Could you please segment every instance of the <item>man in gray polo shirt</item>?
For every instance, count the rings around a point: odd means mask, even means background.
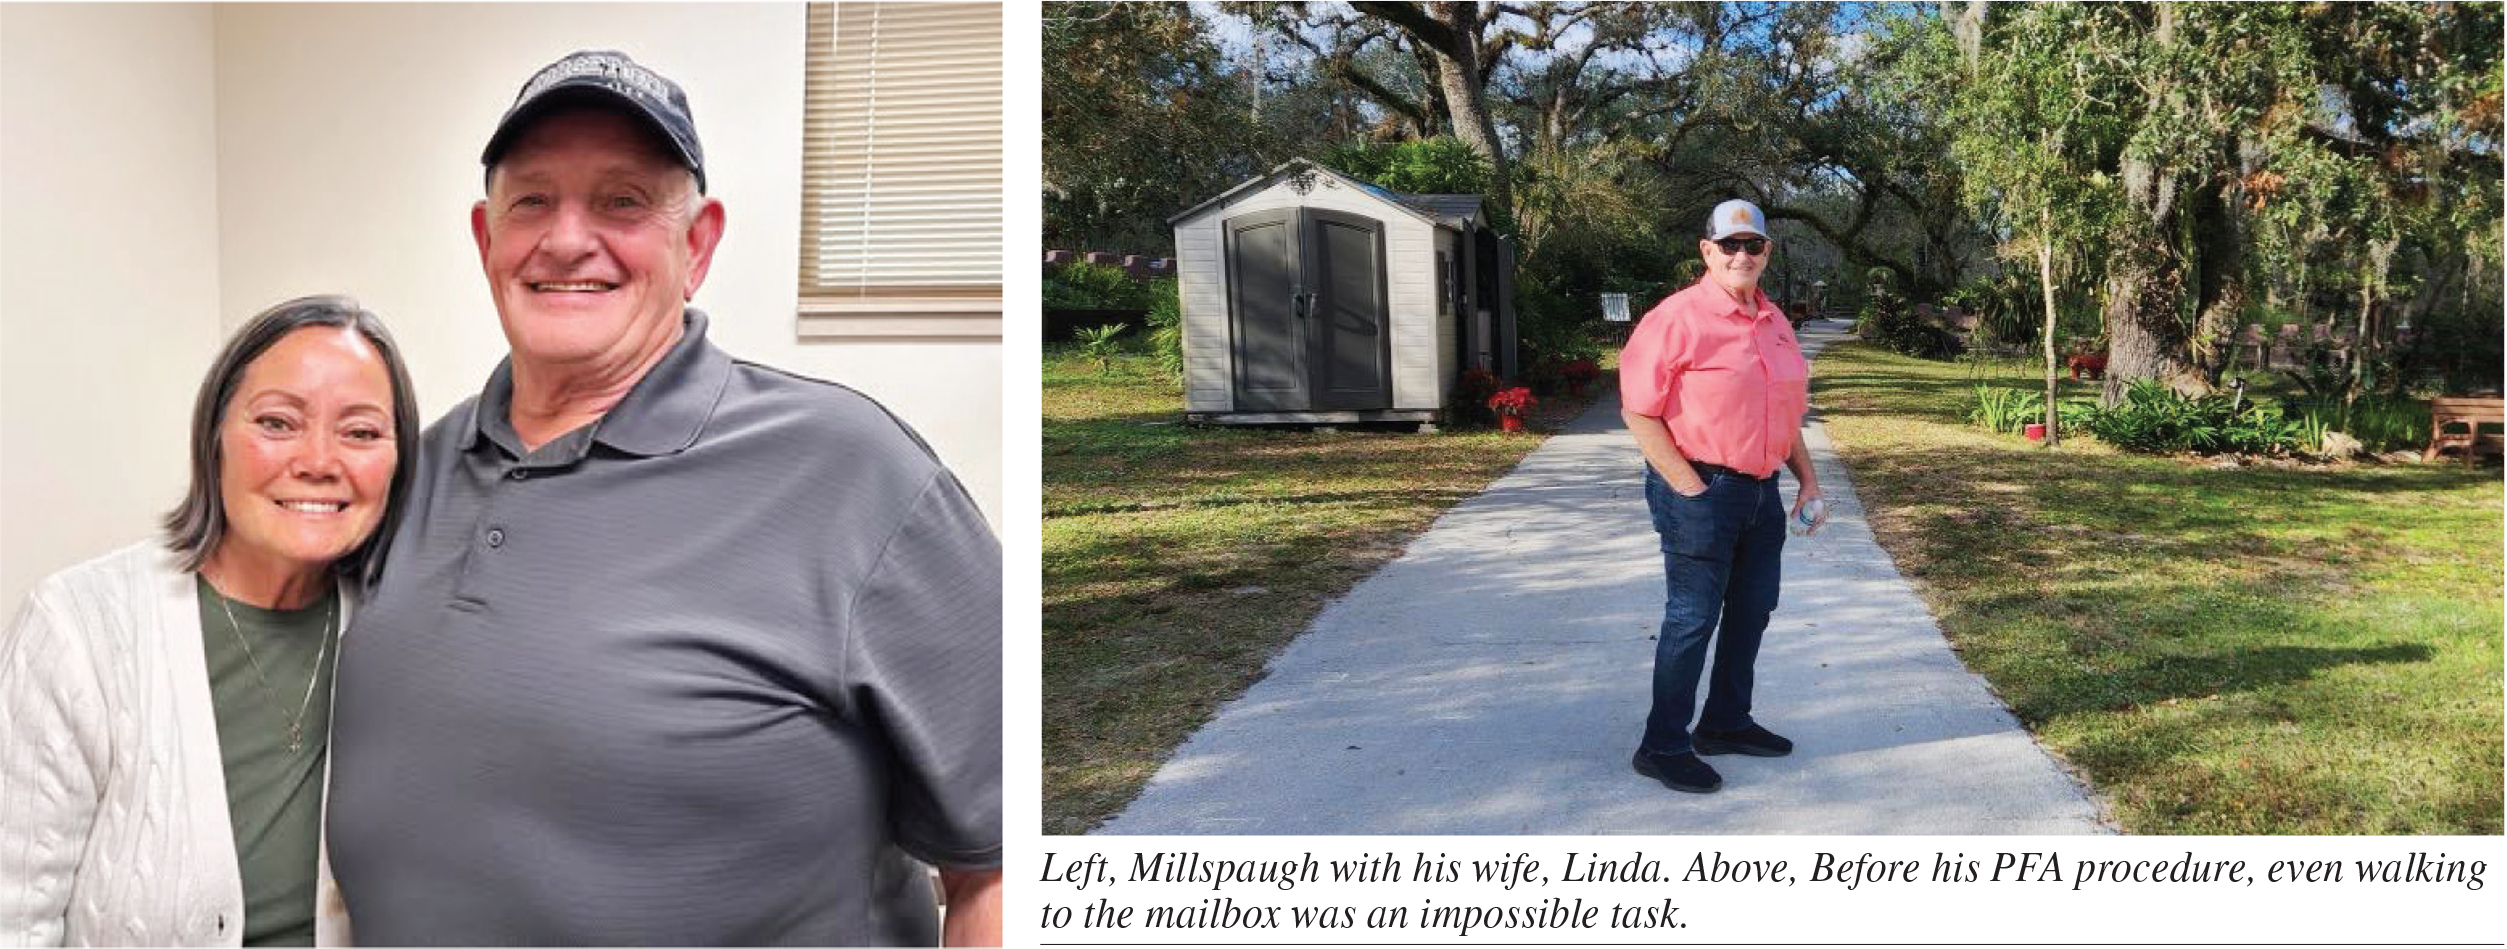
[[[689,307],[724,228],[722,204],[705,196],[704,161],[680,87],[618,53],[569,55],[528,82],[486,146],[487,192],[471,223],[511,352],[482,389],[427,430],[407,513],[342,655],[335,710],[328,846],[359,942],[370,944],[931,944],[944,938],[926,865],[940,868],[952,945],[1000,941],[1000,549],[973,502],[920,439],[871,400],[843,387],[736,360],[707,342],[707,316]]]

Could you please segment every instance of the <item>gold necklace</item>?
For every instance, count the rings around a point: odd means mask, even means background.
[[[326,620],[317,653],[300,706],[288,726],[288,750],[291,755],[301,752],[303,741],[303,722],[329,646],[331,625],[338,619],[338,601],[334,597],[332,611]],[[245,651],[268,702],[277,708],[281,701],[269,681],[232,611],[229,598],[212,587],[229,622],[231,630]]]

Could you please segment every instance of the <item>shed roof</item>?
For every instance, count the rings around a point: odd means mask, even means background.
[[[1402,202],[1433,215],[1441,222],[1449,225],[1460,226],[1467,222],[1476,222],[1480,220],[1484,200],[1481,195],[1469,194],[1406,194],[1397,196]]]
[[[1168,218],[1167,223],[1171,226],[1214,206],[1271,185],[1289,176],[1293,169],[1306,169],[1375,197],[1396,209],[1433,225],[1453,225],[1439,211],[1413,202],[1421,198],[1469,198],[1476,211],[1478,196],[1433,195],[1429,196],[1405,195],[1344,175],[1303,157],[1289,159],[1265,174],[1248,180],[1222,193]]]

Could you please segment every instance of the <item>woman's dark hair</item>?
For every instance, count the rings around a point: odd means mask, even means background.
[[[261,312],[236,331],[213,362],[197,393],[189,431],[190,486],[185,499],[163,519],[169,548],[182,555],[183,568],[198,572],[225,537],[228,519],[222,503],[222,450],[220,432],[228,403],[248,366],[269,348],[294,330],[310,327],[349,328],[359,333],[378,353],[390,378],[396,459],[383,513],[372,534],[334,564],[335,571],[361,582],[371,581],[397,524],[418,457],[420,423],[411,380],[397,345],[379,318],[350,297],[325,294],[289,300]]]

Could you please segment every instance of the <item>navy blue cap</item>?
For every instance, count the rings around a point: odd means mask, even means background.
[[[490,169],[525,128],[558,108],[579,103],[624,105],[627,113],[643,118],[671,144],[682,164],[694,174],[699,193],[704,193],[707,185],[702,150],[684,92],[677,83],[637,63],[622,52],[606,50],[576,51],[538,71],[522,88],[482,152],[482,163]]]

